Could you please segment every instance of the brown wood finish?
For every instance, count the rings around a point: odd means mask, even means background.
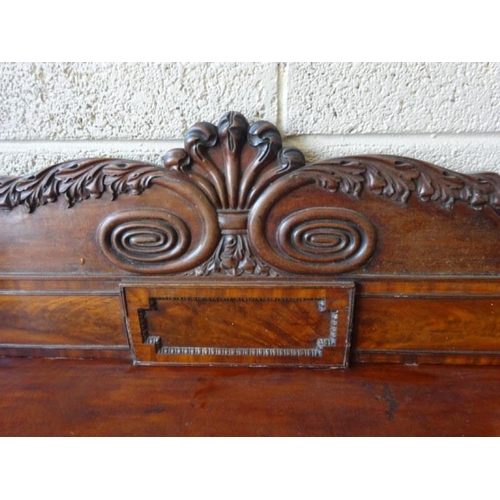
[[[258,287],[248,285],[243,287],[232,284],[200,284],[195,288],[190,285],[164,288],[123,286],[124,302],[135,361],[148,363],[159,362],[177,364],[218,364],[275,365],[347,367],[349,356],[353,304],[355,287],[353,283],[340,283],[315,287],[308,283],[297,282],[292,286],[272,281]]]
[[[196,367],[132,366],[127,362],[107,361],[2,359],[0,363],[0,435],[92,436],[97,435],[122,436],[479,436],[500,436],[500,372],[497,367],[482,367],[357,365],[345,370],[309,370],[288,368],[272,369]]]
[[[434,350],[465,351],[500,351],[500,299],[496,297],[477,298],[457,297],[453,298],[443,297],[428,298],[424,297],[413,298],[402,297],[378,298],[370,297],[358,302],[359,308],[354,312],[358,319],[355,332],[358,337],[357,348],[361,350],[419,350],[430,351]],[[433,311],[432,315],[428,314],[429,309]]]
[[[88,358],[89,362],[2,361],[0,379],[9,394],[3,401],[4,433],[36,433],[36,425],[18,426],[13,422],[22,393],[29,394],[35,372],[40,371],[40,388],[33,401],[33,411],[45,403],[44,389],[75,402],[69,413],[79,427],[76,433],[141,434],[132,424],[114,430],[110,418],[101,426],[85,411],[80,421],[76,415],[85,404],[97,404],[82,384],[82,373],[89,372],[89,389],[103,384],[106,400],[95,412],[102,417],[105,406],[112,412],[125,412],[126,398],[135,400],[130,415],[151,425],[142,434],[223,434],[225,405],[215,405],[212,427],[197,419],[191,432],[177,422],[181,406],[191,404],[198,377],[218,388],[230,407],[230,419],[239,422],[236,412],[252,412],[259,386],[265,400],[261,410],[255,410],[255,426],[236,423],[230,434],[354,434],[354,423],[367,426],[366,434],[425,433],[448,434],[485,434],[498,434],[498,427],[481,412],[484,423],[466,427],[464,420],[435,424],[444,411],[480,401],[477,388],[484,384],[484,393],[493,398],[499,369],[459,365],[500,365],[500,175],[489,173],[464,175],[415,159],[375,155],[333,159],[307,164],[301,151],[285,147],[275,125],[261,121],[251,124],[239,113],[226,113],[217,126],[203,121],[188,129],[183,148],[167,152],[163,167],[129,160],[102,158],[69,161],[20,178],[0,176],[0,357]],[[404,408],[405,395],[416,400],[423,419],[411,425],[410,408],[396,428],[383,421],[383,402]],[[167,404],[160,394],[157,404],[168,409],[153,417],[145,402],[162,386],[173,399]],[[280,417],[276,426],[263,416],[274,407],[273,399],[291,409],[290,418]],[[436,413],[428,413],[422,396],[428,386],[436,388]],[[56,418],[53,426],[47,421],[38,433],[70,433],[70,428]],[[225,365],[210,368],[131,367],[135,364]],[[233,365],[274,366],[274,370],[243,370]],[[441,364],[458,366],[414,368],[396,365]],[[347,368],[343,371],[309,371],[305,367]],[[367,414],[346,424],[350,412]],[[371,363],[392,363],[381,368],[358,366]],[[367,423],[369,412],[376,412],[376,425]],[[443,396],[453,384],[453,397]],[[498,418],[498,405],[489,407]]]
[[[74,295],[72,296],[56,294],[46,295],[5,295],[0,298],[0,316],[2,320],[0,327],[0,346],[7,344],[37,345],[100,346],[117,346],[128,347],[127,339],[124,333],[123,317],[120,313],[120,297]]]

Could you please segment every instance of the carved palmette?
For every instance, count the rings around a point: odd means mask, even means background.
[[[282,147],[281,137],[276,127],[267,122],[259,121],[250,126],[242,115],[228,112],[221,120],[218,127],[207,123],[197,124],[187,132],[185,150],[174,150],[166,154],[164,166],[184,175],[201,189],[217,209],[222,238],[213,256],[192,272],[197,275],[224,273],[235,275],[278,275],[282,273],[315,274],[333,274],[354,269],[368,259],[373,251],[376,239],[375,230],[367,219],[353,211],[330,207],[300,209],[290,214],[276,225],[272,243],[266,233],[268,215],[279,200],[300,188],[311,183],[311,175],[296,176],[306,164],[303,154],[295,149]]]
[[[265,121],[258,121],[250,125],[241,114],[232,112],[224,115],[217,126],[203,121],[188,129],[183,149],[174,149],[165,154],[163,167],[138,162],[109,159],[82,160],[55,165],[36,174],[18,178],[0,177],[0,207],[7,211],[24,204],[30,212],[64,195],[70,205],[110,192],[113,198],[125,194],[139,194],[153,186],[164,189],[165,207],[146,207],[113,212],[105,217],[96,229],[96,242],[102,253],[113,265],[128,272],[150,274],[176,273],[202,276],[224,274],[233,276],[332,275],[368,266],[377,246],[377,233],[373,221],[355,209],[336,205],[336,197],[329,197],[324,204],[293,204],[294,196],[309,188],[360,200],[365,193],[404,205],[412,198],[441,205],[444,210],[451,210],[457,201],[474,209],[487,207],[498,214],[500,210],[500,176],[491,173],[471,175],[460,174],[420,161],[388,156],[365,156],[328,160],[307,165],[303,154],[297,149],[283,147],[277,127]],[[183,203],[168,202],[173,197],[181,199]]]

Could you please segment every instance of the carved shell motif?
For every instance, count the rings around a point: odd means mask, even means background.
[[[23,203],[30,212],[64,195],[71,206],[90,197],[97,198],[110,191],[113,198],[123,194],[139,194],[155,184],[178,194],[199,213],[202,229],[198,234],[179,216],[166,210],[148,209],[114,213],[107,217],[97,230],[97,240],[105,256],[115,265],[131,272],[154,274],[171,273],[275,276],[279,274],[335,274],[350,271],[368,263],[376,245],[376,232],[369,219],[355,211],[333,206],[300,208],[268,224],[277,203],[297,190],[309,185],[359,198],[365,191],[405,205],[412,195],[423,201],[437,203],[450,210],[457,201],[477,210],[487,206],[500,214],[500,176],[492,173],[469,175],[454,172],[420,161],[390,156],[361,156],[328,160],[306,165],[303,154],[297,149],[283,147],[281,137],[276,127],[269,122],[258,121],[250,125],[242,114],[232,112],[224,115],[217,126],[202,121],[188,130],[183,149],[170,150],[164,157],[164,167],[139,162],[110,159],[95,159],[66,162],[20,178],[0,177],[0,207],[8,211]]]

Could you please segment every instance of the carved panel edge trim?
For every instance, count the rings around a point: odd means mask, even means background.
[[[143,343],[154,345],[158,355],[176,355],[180,354],[202,356],[260,356],[271,357],[275,356],[322,357],[324,347],[335,347],[337,338],[338,315],[340,311],[330,310],[330,328],[328,337],[317,338],[315,348],[262,348],[240,347],[235,348],[213,347],[169,346],[163,346],[161,337],[149,334],[149,328],[147,318],[147,311],[157,310],[157,301],[168,300],[193,301],[244,301],[254,302],[265,301],[289,302],[306,301],[318,303],[318,312],[327,312],[326,304],[324,299],[288,298],[257,298],[231,297],[212,298],[190,297],[154,297],[149,298],[149,309],[139,308],[137,312]]]
[[[262,288],[259,293],[260,297],[245,296],[247,290],[238,288],[238,296],[233,297],[225,295],[228,289],[213,291],[214,296],[198,295],[200,288],[195,286],[184,288],[179,293],[174,286],[168,296],[162,296],[161,291],[155,288],[125,285],[121,287],[128,320],[127,327],[136,364],[210,364],[217,363],[217,358],[225,357],[219,361],[225,364],[263,365],[288,364],[299,366],[347,367],[349,355],[355,287],[354,282],[340,282],[336,285],[328,284],[308,291],[300,284],[283,288],[288,291],[284,297],[275,297],[276,288]],[[164,346],[160,335],[150,334],[147,313],[157,310],[157,301],[207,301],[218,302],[223,301],[264,302],[313,302],[317,304],[318,313],[329,313],[328,336],[316,338],[314,348],[249,347],[195,346],[186,345]],[[328,359],[322,360],[326,348],[330,353]],[[312,293],[311,297],[303,297],[304,293]],[[298,292],[302,297],[289,296]],[[145,354],[143,348],[152,349]],[[276,283],[280,289],[284,286]]]

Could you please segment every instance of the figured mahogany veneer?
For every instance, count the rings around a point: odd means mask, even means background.
[[[271,123],[260,121],[251,124],[239,113],[226,113],[218,125],[200,122],[187,131],[184,148],[167,152],[163,167],[135,161],[104,158],[69,161],[20,178],[0,177],[0,355],[94,358],[121,357],[137,363],[327,367],[346,367],[351,362],[498,364],[500,360],[500,176],[492,173],[464,175],[413,159],[384,156],[356,156],[307,164],[300,150],[284,147],[279,132]]]
[[[213,364],[289,365],[314,367],[319,365],[346,367],[348,362],[354,294],[354,283],[344,283],[333,286],[314,287],[306,283],[293,286],[266,285],[254,286],[249,284],[244,287],[229,283],[222,286],[200,284],[196,288],[191,285],[172,287],[143,287],[125,286],[123,290],[127,313],[128,325],[136,361],[141,362],[160,362],[182,364],[208,363]]]

